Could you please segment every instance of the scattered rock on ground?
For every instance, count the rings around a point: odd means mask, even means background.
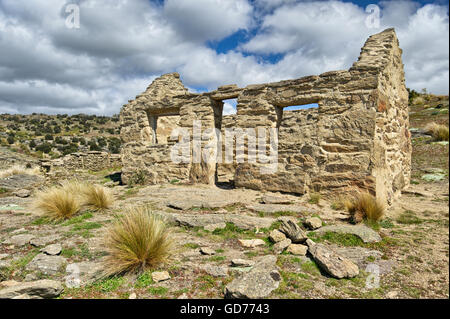
[[[208,231],[212,232],[217,229],[222,229],[226,228],[226,223],[222,222],[221,223],[211,224],[205,226],[204,229]]]
[[[276,265],[277,256],[271,255],[267,255],[259,259],[251,270],[234,279],[234,280],[225,287],[225,298],[243,298],[258,299],[268,297],[273,290],[277,289],[282,279]]]
[[[318,229],[318,228],[322,227],[322,221],[320,218],[316,217],[309,217],[305,220],[304,224],[306,227],[312,230]]]
[[[62,250],[62,246],[59,244],[54,244],[47,246],[41,249],[40,251],[48,255],[58,255],[60,254]]]
[[[280,254],[292,243],[290,239],[286,239],[277,243],[273,246],[273,251],[278,254]]]
[[[17,190],[27,188],[33,188],[38,186],[46,180],[42,177],[37,175],[19,174],[16,174],[18,175],[13,175],[6,178],[0,179],[0,187]]]
[[[163,281],[168,280],[171,278],[168,272],[166,271],[162,271],[160,272],[153,272],[152,274],[152,278],[154,282],[159,282]]]
[[[19,296],[23,298],[26,296],[33,298],[45,299],[58,297],[61,293],[63,291],[63,287],[60,282],[45,279],[32,282],[19,283],[10,287],[5,288],[0,290],[0,299],[11,299]]]
[[[285,234],[276,229],[273,229],[269,234],[269,238],[273,243],[277,243],[286,239],[286,238]]]
[[[264,204],[290,204],[291,202],[291,200],[285,197],[280,196],[270,195],[267,194],[263,196],[261,202]]]
[[[200,249],[200,253],[204,255],[214,255],[215,253],[216,252],[212,249],[208,247],[201,247]]]
[[[29,234],[19,234],[21,235],[17,235],[13,236],[5,241],[4,244],[11,244],[17,246],[23,246],[29,243],[31,239],[32,239],[36,236]]]
[[[30,196],[31,195],[31,191],[26,189],[21,189],[13,193],[16,196],[22,198],[26,198]]]
[[[250,267],[254,266],[255,262],[251,260],[239,259],[232,259],[231,262],[231,266],[234,267]]]
[[[298,244],[292,244],[287,247],[286,252],[290,253],[294,255],[305,256],[307,252],[308,248],[306,245]]]
[[[317,244],[308,239],[307,241],[308,249],[314,260],[320,268],[330,275],[334,277],[339,279],[346,278],[353,278],[359,274],[359,270],[358,266],[348,259],[339,255],[324,245],[322,244]]]
[[[61,238],[61,236],[59,235],[50,235],[48,236],[33,238],[30,242],[31,245],[38,247],[44,246]]]
[[[136,299],[137,297],[136,293],[132,293],[130,294],[128,299]]]
[[[65,280],[71,283],[69,284],[74,287],[81,287],[92,283],[100,279],[104,276],[103,268],[102,267],[101,262],[95,262],[85,261],[83,262],[67,264],[66,268],[66,272],[68,275]]]
[[[53,275],[62,270],[66,262],[66,258],[59,256],[52,256],[41,253],[34,257],[33,259],[26,267],[27,270],[32,270],[40,271],[45,274]]]
[[[208,274],[214,277],[227,277],[228,275],[228,269],[226,266],[208,265],[210,264],[206,265],[202,265],[201,268],[203,270]]]
[[[265,243],[263,240],[259,239],[247,239],[249,240],[242,239],[238,239],[239,243],[244,247],[249,248],[253,248],[258,246],[265,245]]]
[[[290,220],[283,220],[281,225],[279,229],[282,232],[294,243],[303,243],[307,238],[307,237],[306,233],[302,230],[298,224],[293,221],[294,220],[288,219]]]

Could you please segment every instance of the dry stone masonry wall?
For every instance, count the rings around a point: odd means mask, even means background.
[[[297,79],[264,84],[250,85],[244,88],[233,85],[223,86],[212,92],[197,94],[188,92],[177,73],[166,74],[154,80],[147,90],[123,107],[120,114],[122,146],[122,179],[126,184],[134,174],[145,173],[150,184],[165,183],[175,180],[197,183],[213,184],[219,181],[233,181],[236,187],[303,194],[314,191],[331,194],[350,192],[356,189],[367,190],[389,205],[410,182],[411,144],[409,130],[408,99],[399,44],[394,29],[388,29],[370,37],[366,42],[358,59],[349,70],[333,71]],[[273,174],[261,174],[260,163],[237,162],[235,157],[233,163],[214,163],[204,160],[199,163],[192,162],[192,146],[186,163],[174,163],[170,156],[171,148],[180,140],[170,138],[170,130],[178,128],[193,132],[194,120],[201,120],[202,130],[216,128],[222,131],[222,141],[225,128],[278,128],[278,167]],[[237,98],[237,115],[222,116],[224,100]],[[293,111],[283,110],[289,106],[304,105],[315,103],[320,107]],[[201,140],[201,148],[206,148],[212,157],[216,150],[210,147],[212,139],[207,137]],[[273,147],[267,137],[267,150]]]
[[[49,173],[62,172],[72,172],[76,170],[88,170],[96,172],[112,168],[120,168],[122,164],[120,154],[111,154],[107,152],[95,151],[92,151],[84,153],[79,152],[70,154],[58,159],[50,160],[45,160],[40,163],[43,170]]]

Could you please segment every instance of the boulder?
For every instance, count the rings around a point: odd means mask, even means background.
[[[274,230],[272,230],[269,234],[269,238],[273,243],[277,243],[286,239],[286,237],[283,233],[276,229]]]
[[[287,247],[286,252],[290,253],[294,255],[303,256],[305,256],[308,250],[308,248],[306,245],[298,244],[292,244]]]
[[[13,236],[5,241],[4,244],[6,244],[18,246],[23,246],[29,243],[31,239],[32,239],[36,236],[29,234],[19,234],[21,235],[17,235]]]
[[[59,244],[51,244],[53,245],[49,245],[41,249],[40,251],[48,255],[58,255],[60,254],[62,250],[62,246]]]
[[[204,271],[208,274],[214,277],[227,277],[228,275],[228,267],[224,266],[211,265],[207,264],[208,265],[202,265],[201,268]]]
[[[105,276],[103,269],[102,264],[98,262],[93,262],[85,261],[83,262],[67,264],[66,271],[68,275],[65,279],[66,279],[66,285],[72,287],[82,287],[90,284],[100,279]]]
[[[52,275],[56,274],[57,272],[61,271],[66,263],[66,258],[59,256],[52,256],[41,253],[34,257],[32,261],[26,266],[26,269],[32,271],[40,271],[45,274]]]
[[[307,236],[305,232],[301,229],[299,225],[292,220],[290,219],[286,219],[288,220],[283,220],[281,225],[279,229],[282,232],[294,243],[303,243],[307,238]]]
[[[321,227],[322,227],[322,221],[320,218],[316,217],[309,217],[305,220],[304,224],[308,229],[313,230],[317,229]]]
[[[63,292],[63,287],[60,282],[52,280],[47,280],[46,279],[32,282],[28,282],[20,283],[11,286],[0,290],[0,299],[13,299],[11,298],[32,299],[36,298],[43,299],[54,298],[59,296]]]
[[[276,265],[277,256],[271,255],[260,257],[250,271],[244,273],[235,279],[225,287],[225,298],[240,298],[259,299],[268,297],[273,290],[277,289],[282,279],[280,274]]]
[[[241,245],[242,246],[246,248],[253,248],[258,246],[265,245],[265,243],[263,240],[259,239],[251,239],[247,240],[243,239],[240,239],[238,240]]]
[[[16,196],[22,198],[26,198],[30,196],[31,195],[31,191],[26,189],[21,189],[13,193]]]
[[[234,267],[250,267],[254,266],[255,262],[251,260],[239,259],[232,259],[231,262],[231,266]]]
[[[290,204],[291,202],[291,200],[285,197],[280,196],[270,195],[267,194],[263,196],[261,202],[264,204]]]
[[[50,236],[39,237],[31,239],[30,244],[36,247],[39,247],[44,246],[61,238],[61,236],[59,235],[48,235]]]
[[[286,239],[277,243],[273,246],[273,251],[278,254],[282,253],[288,246],[292,243],[290,239]]]
[[[206,255],[215,255],[215,251],[212,249],[208,247],[201,247],[199,251],[200,251],[201,254]]]
[[[171,278],[168,272],[166,271],[163,271],[159,272],[153,272],[152,275],[152,280],[157,283],[162,281],[169,280]]]
[[[346,258],[339,255],[324,245],[315,243],[309,240],[307,242],[310,254],[321,269],[327,273],[331,276],[339,279],[346,278],[353,278],[359,274],[359,269],[357,265],[350,260]]]

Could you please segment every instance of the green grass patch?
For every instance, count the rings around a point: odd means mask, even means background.
[[[300,214],[296,212],[288,211],[279,211],[271,213],[264,212],[260,211],[258,211],[258,216],[261,217],[276,217],[274,218],[285,216],[291,216],[298,217]]]
[[[351,234],[345,234],[333,232],[327,232],[323,234],[313,233],[315,232],[311,232],[307,234],[309,238],[318,243],[326,241],[332,243],[338,244],[344,246],[348,246],[352,247],[357,246],[364,246],[364,241],[363,243],[362,239],[355,235]]]
[[[72,247],[73,248],[63,248],[61,254],[63,257],[68,258],[79,257],[82,259],[87,259],[91,260],[94,256],[93,255],[89,250],[88,246],[85,242],[76,248]]]
[[[135,288],[145,288],[153,284],[154,284],[154,282],[151,275],[151,272],[147,271],[146,271],[138,277],[135,283]]]
[[[123,277],[112,277],[100,281],[94,284],[93,287],[98,290],[105,293],[110,292],[116,291],[119,288],[125,283],[125,278]]]
[[[403,212],[396,220],[397,223],[409,225],[414,224],[420,224],[424,221],[419,218],[416,215],[413,211],[407,210]]]
[[[183,245],[185,247],[191,249],[197,249],[201,246],[199,244],[195,243],[187,243]]]
[[[160,287],[149,287],[147,291],[153,295],[161,296],[161,297],[166,295],[168,291],[168,288],[158,286]]]
[[[103,225],[99,223],[93,222],[82,222],[84,223],[76,224],[72,227],[71,231],[75,232],[87,230],[97,229],[102,227]]]
[[[202,275],[197,278],[196,281],[200,283],[199,289],[202,291],[204,291],[215,287],[216,285],[216,280],[213,276],[209,275]]]
[[[91,212],[87,212],[83,214],[72,218],[66,221],[61,225],[64,226],[68,226],[80,223],[87,219],[89,219],[93,217],[93,215]]]
[[[224,256],[211,256],[209,259],[209,261],[217,262],[221,262],[225,260],[227,258]]]

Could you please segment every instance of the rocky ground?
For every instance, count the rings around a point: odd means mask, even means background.
[[[424,182],[410,187],[396,204],[387,211],[385,219],[375,229],[362,225],[352,226],[346,220],[347,212],[331,209],[332,203],[323,199],[317,204],[309,203],[309,198],[267,193],[249,190],[223,189],[215,187],[182,185],[163,185],[128,188],[124,186],[113,186],[116,199],[115,207],[103,214],[87,211],[63,223],[53,223],[35,215],[29,208],[32,197],[19,197],[17,193],[9,192],[0,197],[0,264],[1,270],[0,297],[117,298],[211,298],[236,297],[301,298],[448,298],[449,277],[448,268],[449,235],[448,180],[433,182]],[[137,204],[148,205],[156,212],[166,216],[177,245],[173,260],[169,264],[142,275],[111,278],[101,278],[101,260],[104,255],[103,238],[105,227],[124,207]],[[352,266],[330,260],[327,268],[322,265],[320,256],[313,256],[311,246],[307,255],[305,243],[289,247],[290,241],[282,232],[272,231],[289,224],[289,219],[300,229],[300,233],[357,265],[360,273],[352,278],[336,279],[340,276],[351,276]],[[104,177],[109,174],[101,173],[85,177],[112,186]],[[320,223],[309,225],[311,217],[320,217]],[[378,287],[376,273],[380,274]],[[314,233],[309,229],[319,227]],[[275,244],[269,237],[280,242]]]
[[[115,171],[105,171],[96,173],[76,172],[71,176],[103,184],[112,188],[116,199],[114,207],[104,212],[84,211],[67,221],[55,223],[38,216],[30,207],[35,190],[51,182],[42,177],[18,175],[0,180],[0,298],[228,298],[449,298],[449,222],[448,143],[437,143],[424,133],[422,129],[430,117],[422,115],[432,112],[435,122],[448,125],[448,96],[445,105],[438,108],[440,100],[430,107],[417,104],[412,107],[411,124],[413,135],[413,160],[411,185],[385,214],[384,219],[377,225],[352,225],[347,221],[348,215],[344,210],[337,210],[332,199],[301,197],[291,195],[259,192],[251,190],[174,184],[130,187],[117,185]],[[147,205],[155,212],[166,217],[177,246],[170,263],[137,276],[129,275],[120,277],[106,278],[102,276],[102,260],[105,255],[104,242],[105,229],[117,213],[122,213],[126,206]],[[30,162],[34,160],[0,147],[0,158],[5,165]]]

